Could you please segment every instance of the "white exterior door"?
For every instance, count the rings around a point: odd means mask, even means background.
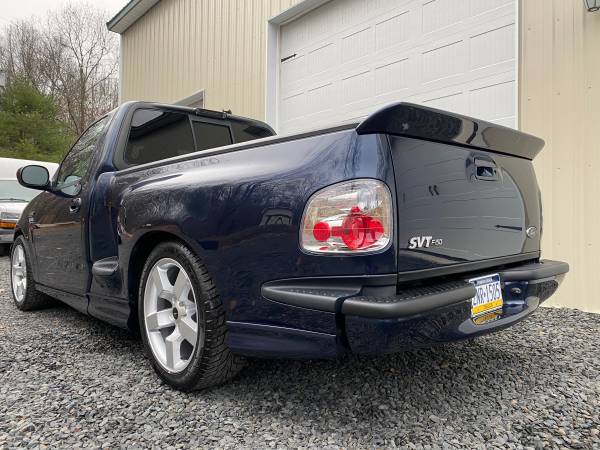
[[[280,133],[293,132],[351,120],[359,120],[378,108],[391,102],[406,101],[461,113],[512,127],[517,127],[517,51],[516,0],[334,0],[280,27],[279,80],[277,98],[277,126]]]

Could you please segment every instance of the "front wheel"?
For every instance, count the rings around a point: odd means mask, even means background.
[[[26,311],[34,310],[49,306],[52,302],[50,298],[44,294],[37,291],[31,267],[29,255],[27,254],[24,237],[20,236],[14,241],[11,252],[11,266],[10,271],[11,289],[13,296],[14,303],[19,310]]]
[[[141,334],[146,352],[159,376],[173,387],[186,391],[198,390],[223,383],[233,377],[242,368],[243,360],[230,352],[225,343],[226,331],[225,312],[214,285],[202,263],[186,246],[177,242],[165,242],[157,246],[149,256],[143,269],[138,300],[138,310]]]

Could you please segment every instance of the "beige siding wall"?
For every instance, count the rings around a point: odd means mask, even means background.
[[[295,3],[299,0],[162,0],[123,34],[121,38],[122,52],[122,101],[143,100],[166,102],[175,102],[205,88],[205,107],[214,110],[230,109],[236,114],[263,119],[264,115],[266,51],[266,21]]]
[[[600,293],[593,287],[600,276],[600,12],[585,13],[582,0],[521,0],[521,29],[520,120],[522,129],[546,139],[546,147],[535,164],[543,195],[544,214],[543,257],[565,260],[571,264],[571,272],[552,303],[553,305],[575,307],[600,313]]]

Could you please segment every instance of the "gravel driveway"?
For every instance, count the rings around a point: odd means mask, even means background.
[[[567,447],[600,448],[600,316],[569,310],[542,309],[531,319],[499,334],[464,343],[376,358],[355,358],[343,361],[290,362],[253,360],[231,384],[193,395],[177,392],[159,382],[142,355],[141,342],[124,332],[61,306],[39,312],[21,313],[13,305],[9,294],[7,258],[1,258],[0,269],[0,448],[28,447],[139,447],[174,448],[205,447],[236,448],[294,447],[325,448],[403,447],[414,448]]]

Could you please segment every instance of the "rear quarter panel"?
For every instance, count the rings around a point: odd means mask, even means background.
[[[392,164],[387,142],[377,135],[359,136],[352,129],[231,152],[215,153],[189,160],[146,169],[141,167],[118,172],[108,184],[107,198],[114,211],[118,233],[118,253],[123,279],[127,276],[127,266],[136,242],[146,233],[159,230],[178,236],[200,255],[212,276],[226,308],[228,320],[304,328],[308,330],[332,332],[336,329],[334,315],[291,308],[262,298],[259,289],[264,282],[287,277],[377,274],[395,273],[397,249],[395,243],[383,253],[360,257],[307,255],[299,249],[299,228],[306,201],[319,189],[344,180],[356,178],[373,178],[382,180],[395,192]],[[123,284],[109,295],[128,299],[127,284]]]

